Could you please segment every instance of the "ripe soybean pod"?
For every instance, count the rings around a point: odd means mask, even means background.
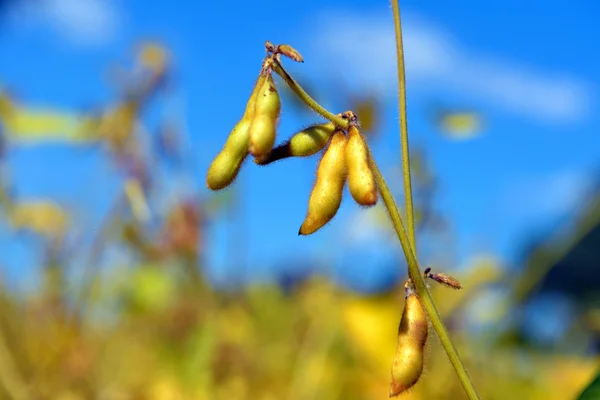
[[[372,170],[369,164],[368,155],[369,150],[365,140],[358,128],[356,124],[351,124],[348,129],[348,145],[346,151],[346,160],[348,168],[348,182],[349,190],[352,196],[357,203],[364,206],[372,206],[376,204],[378,199],[377,188]]]
[[[389,396],[392,397],[396,396],[410,388],[416,384],[423,372],[424,358],[424,350],[428,335],[428,324],[426,315],[419,300],[412,287],[412,283],[408,281],[406,287],[405,305],[401,319],[398,332],[398,342],[397,351],[393,362],[391,374],[392,379]]]
[[[276,127],[281,107],[280,98],[270,71],[268,71],[256,97],[253,118],[250,127],[250,134],[249,151],[253,156],[258,157],[266,156],[272,150],[276,137]]]
[[[304,221],[299,231],[299,235],[308,235],[315,232],[329,222],[335,215],[341,204],[343,191],[347,176],[347,170],[345,158],[345,151],[347,143],[347,138],[343,131],[337,130],[331,139],[330,143],[321,160],[318,167],[316,181],[309,200],[308,211]]]
[[[262,165],[266,165],[278,160],[290,157],[305,157],[313,155],[317,153],[323,149],[329,141],[336,129],[335,123],[331,122],[312,125],[295,134],[286,142],[274,148],[267,156],[255,159],[255,163]]]
[[[249,131],[254,115],[255,101],[260,89],[262,89],[266,76],[261,74],[256,82],[252,93],[247,105],[243,116],[234,127],[222,149],[212,162],[208,170],[206,180],[207,187],[212,190],[220,190],[231,184],[235,179],[244,160],[248,153],[249,135]]]

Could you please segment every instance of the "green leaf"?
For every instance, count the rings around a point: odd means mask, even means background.
[[[577,400],[600,400],[600,371],[592,381],[579,396]]]

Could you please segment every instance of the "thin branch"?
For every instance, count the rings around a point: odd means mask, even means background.
[[[378,188],[397,234],[407,261],[409,275],[415,286],[417,293],[442,344],[470,400],[480,399],[472,382],[450,337],[436,308],[433,300],[427,289],[419,268],[414,249],[406,232],[396,203],[382,175],[373,158],[370,157],[371,166],[377,182]],[[339,117],[328,111],[308,95],[280,64],[275,59],[272,70],[279,74],[290,87],[306,105],[322,116],[344,128],[348,127],[349,121]]]
[[[394,19],[396,42],[398,83],[399,101],[399,115],[401,151],[406,217],[408,232],[408,236],[410,243],[416,254],[417,249],[416,244],[413,204],[409,148],[406,97],[406,85],[403,44],[400,14],[399,4],[398,0],[392,2],[392,6]]]

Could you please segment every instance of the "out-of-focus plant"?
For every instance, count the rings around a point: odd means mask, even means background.
[[[484,127],[484,118],[481,112],[474,109],[439,106],[434,106],[431,112],[431,118],[438,131],[451,140],[467,140],[476,137],[481,134]]]
[[[224,146],[209,166],[206,179],[207,187],[213,190],[220,190],[227,187],[235,180],[246,157],[252,155],[258,165],[266,165],[283,158],[312,156],[324,150],[317,171],[317,178],[310,197],[306,216],[299,230],[298,235],[311,235],[333,219],[341,204],[344,188],[347,182],[352,197],[360,206],[370,207],[377,203],[379,192],[388,211],[390,219],[401,243],[408,266],[409,279],[407,286],[405,311],[401,321],[397,354],[393,364],[390,396],[396,396],[414,385],[422,373],[423,354],[422,350],[427,338],[427,314],[469,398],[478,399],[478,395],[441,319],[425,283],[417,261],[417,254],[411,180],[411,165],[409,157],[404,58],[399,5],[397,0],[393,3],[397,50],[401,144],[405,199],[407,230],[394,199],[359,129],[358,117],[354,111],[347,111],[336,115],[326,110],[306,93],[284,68],[281,62],[281,54],[297,62],[304,62],[302,56],[289,45],[274,45],[269,42],[265,44],[267,55],[263,61],[261,70],[243,115],[231,132]],[[281,104],[278,92],[272,76],[273,71],[281,76],[290,89],[310,108],[331,122],[313,126],[294,135],[284,144],[274,147]],[[368,115],[368,122],[372,125],[372,115]]]
[[[0,96],[0,136],[5,146],[0,154],[0,206],[2,234],[9,233],[37,257],[24,263],[16,256],[19,271],[31,272],[30,261],[41,266],[30,282],[36,290],[24,290],[0,281],[0,399],[100,399],[349,399],[382,398],[387,395],[393,354],[399,354],[400,364],[422,379],[401,396],[415,399],[464,398],[464,390],[430,324],[425,345],[413,340],[424,329],[409,322],[422,322],[423,292],[409,282],[404,312],[398,306],[406,294],[400,286],[370,296],[349,291],[310,271],[315,265],[294,259],[302,273],[293,276],[293,286],[261,282],[221,291],[209,282],[212,265],[207,264],[212,224],[241,196],[238,187],[208,195],[186,186],[186,195],[174,195],[170,183],[188,172],[178,119],[162,118],[154,127],[147,116],[148,104],[162,105],[174,66],[167,48],[146,41],[137,48],[130,67],[119,69],[114,77],[115,96],[96,113],[71,111],[49,106],[37,108],[4,91]],[[559,400],[575,397],[597,372],[598,360],[588,356],[544,353],[464,329],[472,318],[492,320],[501,313],[516,313],[512,302],[488,304],[483,312],[473,316],[469,307],[514,274],[505,274],[493,256],[475,258],[467,269],[452,272],[464,289],[452,292],[435,282],[453,283],[435,264],[429,272],[421,271],[442,321],[449,328],[482,398],[505,399]],[[86,224],[78,216],[90,208],[46,197],[22,197],[10,174],[10,152],[17,146],[33,146],[50,141],[59,142],[77,152],[82,146],[99,149],[120,186],[99,224]],[[341,113],[346,118],[318,122],[255,160],[262,165],[292,156],[324,151],[335,132],[346,150],[330,156],[353,168],[321,174],[336,190],[347,183],[358,203],[373,203],[371,171],[379,199],[382,195],[374,162],[365,164],[366,144],[379,133],[381,110],[376,96],[342,91],[351,113]],[[447,222],[432,204],[438,181],[423,149],[413,147],[403,163],[410,162],[414,210],[401,212],[405,221],[412,219],[418,239]],[[367,211],[391,233],[397,230],[380,200]],[[271,46],[270,56],[279,53],[302,59],[289,46]],[[293,98],[312,114],[302,97],[292,87]],[[245,265],[229,259],[236,274]],[[3,246],[1,263],[13,253]],[[289,270],[289,258],[274,270]],[[310,88],[316,87],[307,77],[300,82]],[[420,245],[420,260],[425,260],[426,246]],[[406,355],[413,366],[401,360]],[[347,176],[342,186],[338,177]]]

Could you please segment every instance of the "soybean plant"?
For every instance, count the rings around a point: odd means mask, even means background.
[[[416,257],[413,223],[407,131],[405,124],[406,110],[401,95],[402,149],[409,234],[406,232],[397,206],[361,132],[359,117],[351,110],[336,114],[329,112],[312,99],[285,70],[281,62],[281,54],[297,62],[305,62],[299,52],[289,45],[276,45],[266,41],[265,46],[267,54],[241,120],[235,125],[222,149],[213,160],[207,172],[206,183],[210,190],[222,190],[235,180],[245,159],[252,154],[254,163],[263,166],[291,157],[310,157],[322,152],[313,188],[309,198],[307,212],[297,235],[312,235],[330,222],[339,211],[346,182],[353,199],[362,207],[373,207],[381,196],[406,256],[410,277],[405,285],[405,303],[398,332],[398,345],[391,372],[390,396],[397,396],[415,385],[422,374],[424,362],[424,352],[430,322],[437,333],[470,400],[479,398],[429,294],[425,280],[429,279],[455,289],[462,288],[458,281],[444,273],[431,273],[430,267],[421,274]],[[316,123],[294,134],[285,142],[275,146],[281,103],[272,72],[277,73],[300,99],[309,107],[327,119],[327,123]],[[403,60],[397,3],[393,2],[399,47],[400,82],[401,94],[404,89]]]

